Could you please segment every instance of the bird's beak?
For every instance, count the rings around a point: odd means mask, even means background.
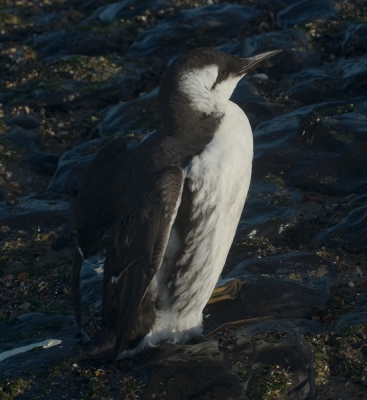
[[[250,57],[242,59],[240,60],[243,62],[243,66],[239,74],[239,75],[243,75],[249,71],[251,69],[255,67],[262,62],[268,59],[281,52],[283,51],[279,49],[271,51],[270,51],[263,53]]]

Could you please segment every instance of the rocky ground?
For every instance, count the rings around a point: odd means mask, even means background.
[[[126,0],[116,3],[102,1],[0,0],[0,278],[0,399],[312,399],[329,400],[367,398],[367,195],[367,116],[367,6],[363,0],[314,0],[210,1]],[[166,344],[142,353],[131,360],[117,363],[90,362],[82,359],[83,346],[76,341],[71,306],[69,276],[74,235],[68,209],[70,199],[77,194],[80,174],[102,144],[123,133],[132,144],[160,125],[156,105],[159,80],[168,63],[185,50],[207,45],[242,57],[281,47],[283,53],[251,73],[237,88],[232,99],[246,111],[254,130],[255,150],[253,181],[237,234],[223,273],[224,283],[237,279],[243,283],[236,299],[208,305],[204,311],[205,334],[230,320],[268,316],[272,319],[214,333],[205,340],[178,346]],[[83,265],[83,326],[91,337],[99,328],[102,254]],[[5,358],[6,352],[37,342],[35,349]],[[48,339],[60,340],[61,344],[46,349],[41,342]]]

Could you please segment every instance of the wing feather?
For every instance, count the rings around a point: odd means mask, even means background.
[[[181,200],[184,178],[182,170],[177,167],[168,167],[162,171],[155,177],[154,181],[140,197],[138,204],[133,204],[124,211],[115,225],[111,244],[107,252],[105,264],[102,319],[103,317],[103,324],[116,334],[115,351],[115,357],[119,354],[121,346],[129,329],[129,325],[132,319],[144,297],[151,282],[162,262],[173,223]]]

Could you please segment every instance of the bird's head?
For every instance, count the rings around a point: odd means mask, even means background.
[[[188,52],[177,59],[169,66],[162,79],[159,98],[160,106],[164,108],[163,112],[168,112],[169,115],[182,112],[188,107],[199,115],[218,115],[223,114],[227,103],[240,79],[244,77],[248,71],[267,59],[282,51],[280,50],[269,51],[247,58],[240,58],[232,55],[226,54],[214,49],[208,48],[199,48]]]

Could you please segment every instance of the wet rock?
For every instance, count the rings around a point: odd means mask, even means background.
[[[11,227],[11,229],[23,229],[34,228],[38,226],[45,226],[49,227],[54,226],[58,226],[68,221],[69,213],[69,203],[65,196],[49,193],[45,194],[25,197],[14,201],[0,203],[0,224],[2,225]]]
[[[229,43],[222,46],[218,47],[219,50],[242,57],[248,57],[259,53],[276,49],[281,49],[284,51],[275,57],[261,64],[258,69],[275,78],[296,72],[296,71],[319,64],[319,58],[309,42],[306,33],[300,30],[293,29],[289,30],[278,31],[261,34],[251,37],[242,42]]]
[[[303,197],[302,193],[286,188],[282,187],[270,182],[266,182],[256,179],[252,179],[248,197],[236,232],[249,237],[258,236],[271,237],[280,233],[289,226],[293,224],[300,203]]]
[[[96,309],[100,308],[102,304],[103,275],[103,268],[105,257],[103,256],[96,256],[84,261],[81,271],[81,300],[87,303]]]
[[[44,175],[48,175],[52,176],[55,172],[57,168],[58,162],[60,157],[54,154],[42,152],[40,151],[34,150],[27,154],[27,159],[29,164],[39,173]]]
[[[339,318],[336,324],[336,329],[340,330],[343,329],[348,329],[352,326],[363,324],[367,324],[367,296],[365,292],[357,302],[355,310],[342,314]]]
[[[295,74],[286,77],[281,81],[280,86],[285,91],[285,95],[304,104],[308,104],[319,103],[323,101],[331,101],[340,100],[351,97],[364,96],[366,92],[367,66],[367,55],[348,59],[341,59],[337,61],[329,63],[321,68],[307,69]]]
[[[100,149],[109,141],[103,138],[102,138],[89,141],[68,151],[60,158],[58,167],[47,189],[47,192],[66,194],[76,196],[78,192],[79,182],[86,167],[92,160]],[[132,143],[127,146],[126,152],[126,156],[136,148],[139,144],[138,142],[136,143]]]
[[[4,137],[14,144],[19,147],[25,148],[29,150],[35,149],[40,145],[40,141],[38,137],[33,132],[14,126],[8,134],[4,135]]]
[[[256,324],[233,333],[235,346],[227,351],[219,346],[221,337],[219,334],[216,340],[182,346],[168,345],[163,345],[157,348],[150,349],[134,358],[135,373],[149,377],[147,386],[142,399],[149,399],[157,397],[163,390],[167,399],[203,398],[208,399],[229,399],[258,398],[261,393],[273,393],[281,387],[282,394],[290,398],[295,391],[298,399],[309,399],[315,396],[315,388],[312,351],[300,336],[309,330],[318,331],[322,329],[319,325],[310,321],[299,321],[295,323],[283,320],[277,321]],[[279,385],[280,380],[284,385]]]
[[[106,143],[106,139],[94,139],[96,140],[89,141],[70,150],[64,153],[59,160],[57,169],[47,189],[48,192],[61,193],[65,194],[76,195],[78,190],[78,184],[82,174],[86,166],[92,159],[100,148]]]
[[[346,248],[349,251],[357,253],[367,250],[367,206],[363,206],[355,209],[348,213],[349,214],[336,225],[320,233],[315,239],[315,243],[317,246],[338,247]]]
[[[337,195],[348,195],[352,193],[364,193],[366,189],[367,173],[364,168],[366,139],[364,132],[367,128],[367,121],[363,111],[366,104],[366,99],[361,98],[348,102],[323,103],[319,105],[300,108],[295,111],[259,125],[254,132],[255,154],[253,172],[255,177],[265,177],[270,173],[280,177],[289,185],[308,190],[315,190]],[[315,112],[314,120],[320,119],[316,124],[307,123],[313,119],[305,118]]]
[[[27,130],[37,129],[38,128],[40,124],[39,120],[35,117],[31,115],[21,115],[13,117],[6,121],[6,125],[13,127],[14,126]]]
[[[351,25],[344,34],[340,45],[341,49],[343,55],[347,56],[361,54],[361,55],[367,52],[367,24],[365,23],[363,24]]]
[[[94,55],[96,56],[105,54],[109,54],[115,52],[120,52],[123,47],[124,41],[122,35],[118,35],[113,37],[91,36],[82,39],[71,48],[70,52],[73,54],[79,54],[91,56]]]
[[[9,349],[9,347],[13,349],[48,339],[55,339],[62,340],[62,344],[50,348],[24,352],[5,359],[0,364],[0,373],[1,377],[20,376],[28,369],[34,374],[38,374],[47,371],[47,368],[64,360],[75,356],[75,351],[76,339],[73,337],[75,328],[72,316],[64,316],[60,315],[48,316],[38,313],[29,313],[19,317],[11,326],[4,323],[0,323],[0,353]]]
[[[45,29],[47,28],[51,28],[56,24],[60,22],[60,15],[53,13],[48,13],[40,15],[39,16],[35,18],[35,26]]]
[[[70,47],[71,43],[76,43],[83,38],[84,35],[80,32],[73,31],[71,32],[63,28],[57,31],[44,33],[32,37],[29,42],[39,53],[40,57],[46,60],[51,60],[68,54],[68,50]]]
[[[21,282],[26,282],[28,280],[29,274],[29,273],[24,272],[22,273],[17,276],[17,280]]]
[[[330,297],[330,280],[337,274],[334,265],[316,254],[310,253],[289,253],[271,257],[245,260],[238,264],[232,272],[225,276],[224,281],[238,278],[247,282],[242,287],[238,298],[233,301],[227,301],[228,305],[217,303],[209,306],[210,314],[217,315],[221,323],[234,320],[270,315],[285,318],[309,318],[318,310],[322,310]]]
[[[109,22],[117,18],[130,18],[136,15],[142,14],[147,10],[156,11],[156,12],[170,6],[170,2],[166,0],[126,0],[118,2],[99,7],[93,14],[90,19],[98,18],[101,22]]]
[[[141,134],[151,127],[153,131],[158,128],[159,121],[160,119],[158,115],[158,88],[148,94],[140,97],[132,101],[116,105],[112,107],[107,111],[105,116],[99,125],[99,129],[102,136],[125,134],[130,131],[131,131],[137,134]]]
[[[129,55],[135,57],[149,57],[157,54],[167,62],[181,54],[188,48],[202,47],[204,46],[213,47],[221,44],[229,39],[237,39],[241,34],[242,29],[246,26],[249,21],[262,15],[261,11],[235,4],[229,4],[225,5],[210,5],[181,11],[178,15],[167,19],[159,23],[153,28],[145,32],[137,38],[128,51]]]
[[[231,98],[231,100],[240,106],[245,112],[248,117],[251,124],[252,128],[256,127],[259,123],[273,118],[274,114],[269,103],[262,97],[258,93],[255,87],[254,87],[248,80],[244,79],[239,82]]]
[[[6,288],[10,288],[14,285],[14,281],[15,279],[14,275],[10,274],[6,276],[2,279],[2,285]]]
[[[286,29],[295,25],[310,21],[317,18],[328,19],[335,18],[336,14],[334,8],[331,3],[327,0],[302,0],[304,1],[299,1],[289,6],[280,12],[277,16],[277,23],[281,28]]]

